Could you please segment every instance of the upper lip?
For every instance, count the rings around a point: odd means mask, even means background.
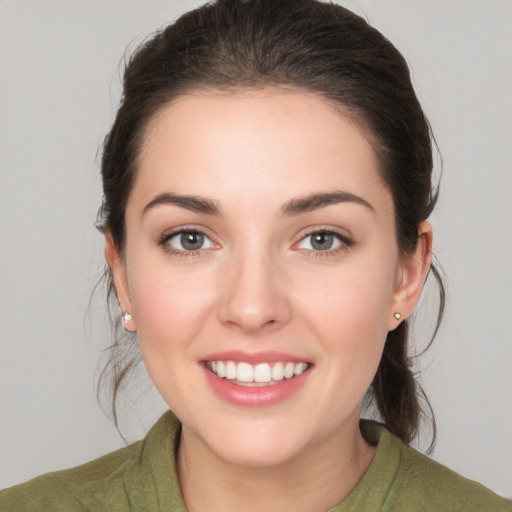
[[[208,355],[201,360],[206,361],[222,361],[245,362],[255,365],[261,363],[293,362],[294,363],[308,362],[308,360],[302,357],[292,355],[284,352],[268,351],[254,352],[254,353],[235,350],[212,353]]]

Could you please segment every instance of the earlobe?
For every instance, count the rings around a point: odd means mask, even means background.
[[[404,256],[401,266],[400,273],[400,279],[393,296],[389,326],[389,330],[393,330],[405,319],[412,314],[414,308],[419,300],[428,271],[430,267],[432,250],[433,236],[432,225],[427,221],[423,221],[419,227],[419,236],[417,246],[414,253]]]
[[[123,314],[123,325],[126,330],[132,332],[136,331],[135,319],[133,317],[133,310],[131,302],[129,289],[125,266],[123,261],[120,255],[118,246],[116,245],[110,232],[105,232],[105,256],[110,267],[113,279],[117,298]]]

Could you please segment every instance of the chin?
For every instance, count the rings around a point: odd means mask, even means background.
[[[215,454],[227,463],[230,464],[248,468],[278,467],[286,464],[298,456],[302,451],[302,446],[290,443],[283,444],[276,439],[269,439],[265,440],[259,439],[255,440],[246,438],[237,440],[230,440],[229,444],[224,443],[222,446],[212,447]]]
[[[210,425],[206,431],[196,431],[196,437],[203,446],[215,456],[226,463],[246,467],[274,467],[283,465],[292,460],[303,452],[309,441],[301,436],[301,432],[288,422],[283,423],[274,421],[253,419],[248,421],[233,421],[228,425],[224,424]]]

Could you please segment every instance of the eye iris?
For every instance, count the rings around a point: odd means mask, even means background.
[[[191,250],[189,251],[197,250],[201,248],[204,242],[204,235],[200,233],[196,232],[185,232],[181,234],[180,240],[182,247],[186,250]]]
[[[333,234],[325,232],[320,232],[312,235],[311,238],[311,245],[314,249],[319,250],[327,250],[331,248],[333,244],[334,238]]]

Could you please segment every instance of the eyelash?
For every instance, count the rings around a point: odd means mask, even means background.
[[[339,242],[339,246],[332,249],[321,250],[307,249],[296,249],[300,252],[305,253],[314,257],[324,257],[335,256],[353,246],[354,244],[353,240],[335,230],[331,229],[314,228],[302,235],[299,241],[294,244],[294,247],[305,241],[309,237],[313,235],[331,235]],[[215,245],[209,236],[202,230],[195,228],[182,228],[165,234],[158,241],[159,245],[163,247],[165,251],[174,256],[181,258],[193,258],[199,256],[201,252],[211,248],[210,247],[187,251],[187,250],[177,249],[169,244],[169,241],[175,237],[185,234],[194,234],[204,236],[206,240],[209,240],[212,246]]]
[[[306,240],[309,236],[321,234],[326,235],[331,235],[339,242],[339,246],[333,249],[320,250],[306,249],[297,249],[302,252],[307,252],[308,255],[312,255],[316,258],[320,258],[337,256],[341,253],[352,247],[354,245],[354,241],[345,235],[337,231],[330,228],[314,228],[305,233],[295,245],[295,246]]]
[[[211,240],[211,238],[203,231],[199,229],[195,228],[188,228],[184,227],[163,235],[158,241],[159,245],[163,247],[165,251],[173,256],[181,258],[193,258],[199,256],[201,252],[207,250],[203,248],[197,250],[193,250],[187,251],[188,250],[177,249],[169,244],[170,240],[181,235],[186,234],[192,234],[201,235],[205,237],[205,239],[209,240],[212,245],[216,245]]]

